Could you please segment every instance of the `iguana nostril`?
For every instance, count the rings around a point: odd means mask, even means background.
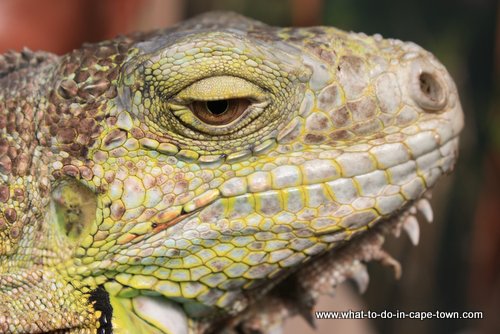
[[[443,81],[440,77],[439,74],[434,71],[429,71],[421,70],[414,74],[414,78],[412,78],[412,84],[411,91],[413,99],[422,109],[429,111],[436,111],[441,110],[445,107],[447,100],[447,92],[446,87]]]
[[[437,102],[443,99],[443,88],[431,74],[423,72],[419,77],[420,87],[421,92],[430,100]]]

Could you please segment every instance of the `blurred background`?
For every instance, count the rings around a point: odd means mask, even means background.
[[[454,174],[441,181],[435,189],[433,203],[436,219],[433,225],[421,223],[421,242],[414,248],[406,236],[391,238],[385,247],[403,264],[403,277],[397,282],[389,269],[377,264],[368,265],[371,281],[367,292],[361,296],[347,283],[339,289],[335,298],[323,297],[316,310],[347,310],[460,311],[484,311],[484,320],[316,320],[317,332],[310,328],[302,319],[294,318],[287,323],[285,333],[458,333],[463,334],[500,333],[500,6],[496,0],[418,0],[410,1],[388,0],[367,1],[355,0],[195,0],[191,1],[175,0],[0,0],[0,54],[10,49],[19,50],[26,46],[33,50],[44,50],[62,54],[80,46],[84,42],[94,42],[130,32],[168,26],[200,13],[215,9],[232,10],[273,25],[286,26],[326,25],[369,34],[380,33],[385,37],[414,41],[432,52],[445,64],[457,83],[466,117],[466,127],[461,137],[461,156]]]

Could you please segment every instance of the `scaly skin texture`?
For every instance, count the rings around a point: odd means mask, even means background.
[[[380,248],[385,234],[404,228],[416,243],[419,229],[414,216],[416,207],[431,219],[428,201],[421,199],[441,175],[450,171],[457,157],[458,135],[464,123],[454,82],[434,56],[414,44],[345,32],[330,27],[276,28],[232,14],[213,13],[194,18],[170,29],[124,37],[86,46],[60,57],[41,52],[7,53],[0,58],[0,331],[8,333],[110,333],[112,327],[115,333],[263,332],[276,330],[286,317],[298,312],[306,315],[317,297],[350,276],[363,286],[366,282],[363,262],[375,259],[397,266]]]

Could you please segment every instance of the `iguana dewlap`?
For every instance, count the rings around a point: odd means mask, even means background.
[[[430,53],[411,43],[343,31],[331,27],[277,28],[233,14],[213,13],[196,17],[172,28],[91,44],[59,57],[45,52],[10,52],[0,56],[0,333],[208,333],[254,333],[275,331],[287,316],[308,311],[318,296],[350,276],[364,286],[367,280],[363,262],[375,259],[398,265],[380,249],[385,234],[403,229],[418,243],[417,208],[431,221],[433,212],[424,196],[442,175],[451,171],[457,157],[458,135],[463,126],[463,116],[455,84],[445,69]]]

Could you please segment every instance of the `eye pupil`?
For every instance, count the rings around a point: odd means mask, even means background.
[[[229,105],[228,100],[218,100],[214,101],[207,101],[206,103],[206,107],[209,112],[215,115],[220,115],[227,111]]]
[[[211,125],[225,125],[235,120],[243,114],[251,104],[251,100],[238,98],[239,99],[230,99],[207,101],[193,101],[190,106],[190,108],[195,116],[204,123]]]

